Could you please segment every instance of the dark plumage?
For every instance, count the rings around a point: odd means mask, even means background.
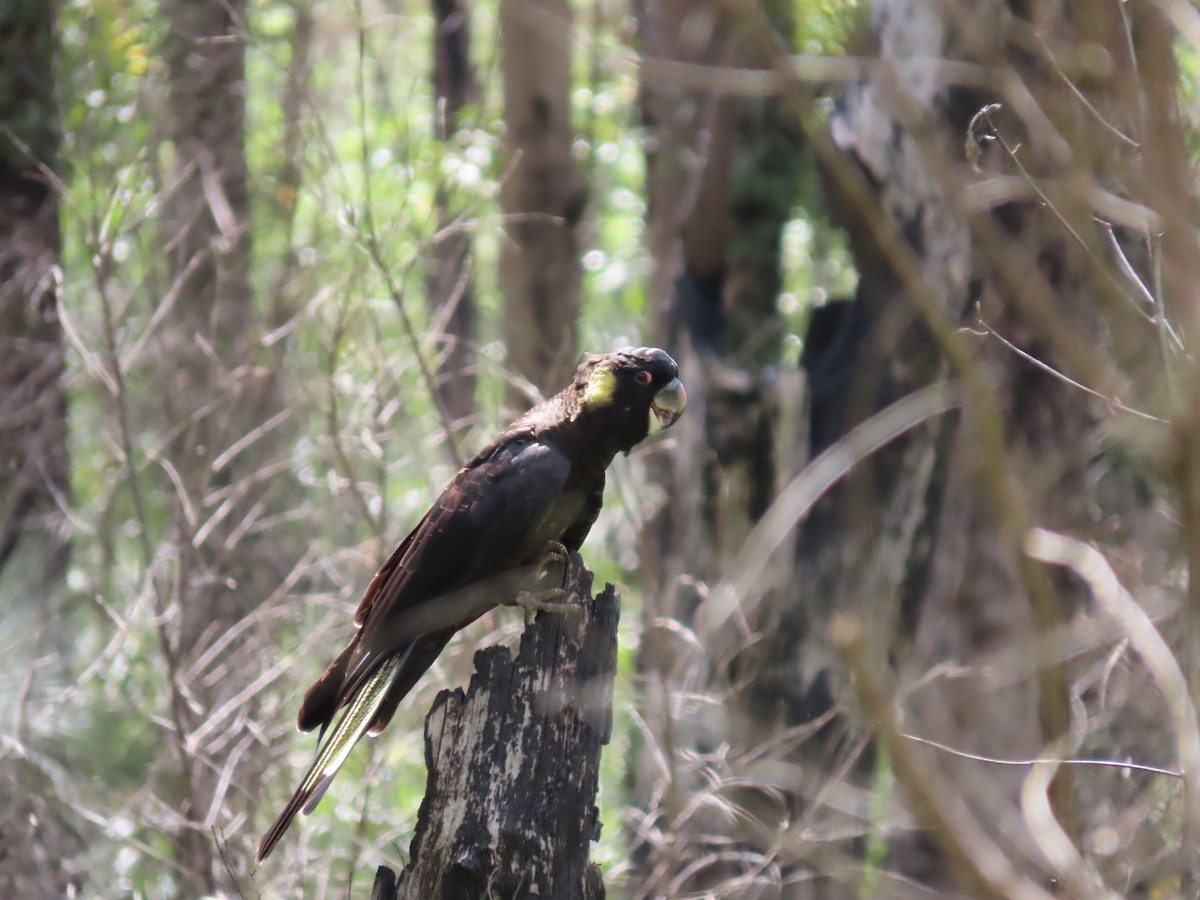
[[[376,734],[388,724],[399,703],[435,659],[455,632],[512,595],[556,542],[573,551],[579,548],[601,509],[606,468],[618,452],[627,452],[651,433],[670,427],[682,412],[687,399],[674,360],[660,349],[632,348],[590,358],[580,366],[570,386],[523,415],[478,454],[458,474],[370,582],[354,618],[359,631],[305,695],[297,720],[300,730],[328,729],[340,711],[342,715],[319,747],[316,760],[274,825],[261,839],[258,860],[265,860],[298,811],[311,812],[354,745],[366,732]]]

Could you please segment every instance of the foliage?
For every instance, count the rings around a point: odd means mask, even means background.
[[[252,279],[264,364],[280,366],[291,421],[279,459],[296,478],[295,504],[282,515],[303,538],[299,558],[276,560],[280,572],[298,567],[286,590],[263,609],[273,644],[262,646],[261,671],[240,673],[249,680],[269,671],[254,707],[278,761],[259,785],[239,785],[213,823],[219,842],[248,844],[306,761],[311,748],[288,727],[299,686],[316,672],[371,570],[454,469],[400,309],[414,322],[417,346],[430,353],[420,275],[435,241],[434,193],[444,190],[474,240],[482,372],[478,421],[458,438],[465,449],[479,445],[504,419],[505,366],[495,269],[505,227],[498,215],[498,183],[505,173],[492,0],[472,8],[482,98],[446,145],[433,139],[429,9],[406,0],[317,5],[298,123],[289,122],[284,100],[293,71],[297,20],[307,3],[254,0],[247,23],[246,150],[252,185]],[[143,0],[69,0],[60,6],[61,53],[57,73],[63,125],[63,310],[70,350],[71,455],[73,470],[72,652],[65,683],[44,684],[28,741],[46,754],[43,767],[68,777],[86,853],[64,864],[108,895],[181,896],[189,892],[172,881],[167,833],[178,825],[176,813],[162,804],[178,767],[164,740],[170,689],[165,682],[153,596],[168,590],[188,556],[173,525],[173,477],[161,455],[174,423],[163,421],[156,391],[164,361],[155,349],[172,302],[170,277],[159,249],[158,215],[169,192],[173,150],[163,130],[169,111],[160,47],[165,23],[160,5]],[[577,21],[579,73],[572,104],[580,132],[575,148],[589,182],[581,343],[595,349],[642,341],[645,317],[641,133],[634,126],[638,73],[628,62],[626,11],[603,2]],[[402,857],[424,786],[420,719],[435,690],[460,679],[473,648],[515,633],[510,617],[492,616],[455,644],[383,739],[350,761],[345,779],[323,803],[320,822],[306,829],[301,852],[311,859],[349,858],[364,838],[384,860]],[[588,562],[604,577],[627,584],[621,672],[629,679],[636,640],[637,526],[663,498],[646,489],[638,456],[617,468],[608,508],[589,544]],[[814,228],[798,224],[787,239],[788,280],[802,307],[824,277],[813,262]],[[316,878],[318,894],[343,895],[350,868],[258,873],[263,891],[299,890],[295,877]],[[618,797],[630,688],[624,684],[614,751],[607,756],[605,797]],[[613,863],[622,857],[614,799],[599,856]],[[146,500],[138,509],[132,479]],[[125,430],[134,456],[124,459]]]
[[[469,453],[512,415],[496,270],[505,235],[498,190],[506,171],[495,33],[498,0],[473,5],[473,55],[483,91],[448,142],[435,140],[429,8],[412,0],[317,4],[304,0],[253,0],[247,21],[246,150],[252,185],[251,247],[257,364],[277,375],[288,416],[263,477],[294,479],[289,507],[254,527],[277,545],[260,563],[277,585],[246,625],[253,659],[199,664],[182,679],[255,688],[241,707],[211,711],[211,733],[238,716],[253,719],[254,748],[220,748],[221,759],[261,752],[268,763],[260,774],[235,776],[207,821],[230,861],[230,879],[248,894],[345,897],[375,862],[402,863],[425,786],[421,721],[437,690],[463,682],[475,648],[518,634],[516,616],[494,612],[460,636],[406,703],[384,737],[359,749],[314,818],[289,837],[287,864],[250,872],[246,853],[308,762],[312,747],[290,727],[301,689],[344,638],[347,619],[368,577],[458,466],[421,365],[436,353],[422,276],[438,240],[436,196],[444,194],[473,240],[473,274],[480,308],[478,417],[451,437]],[[179,615],[171,590],[188,571],[192,548],[178,529],[176,477],[163,453],[181,423],[164,420],[162,390],[171,361],[160,344],[174,289],[161,246],[158,218],[172,189],[161,5],[147,0],[62,0],[58,81],[63,133],[63,321],[69,346],[72,559],[66,647],[33,650],[43,629],[28,601],[0,613],[5,683],[33,685],[4,692],[0,708],[18,723],[19,740],[0,755],[68,823],[79,852],[62,863],[90,892],[106,896],[191,896],[174,865],[171,840],[183,817],[170,803],[181,767],[168,742],[174,688],[165,670],[160,630]],[[646,341],[654,300],[644,288],[654,263],[645,245],[645,134],[638,125],[638,73],[626,5],[600,0],[576,9],[575,152],[587,179],[581,346],[597,350]],[[601,861],[616,885],[629,869],[626,763],[647,738],[635,675],[643,585],[639,570],[642,528],[669,499],[650,476],[660,450],[647,446],[614,466],[605,510],[584,551],[598,582],[618,582],[624,599],[614,740],[603,760]],[[812,309],[854,293],[858,278],[844,232],[831,223],[811,146],[783,140],[766,159],[748,157],[735,175],[763,207],[786,204],[778,308],[786,325],[781,368],[796,370]],[[1082,659],[1070,699],[1093,714],[1086,736],[1098,752],[1116,752],[1165,754],[1162,723],[1142,706],[1155,687],[1113,640],[1092,635],[1083,620],[1070,626]],[[866,844],[863,896],[885,890],[889,828],[906,816],[897,786],[907,771],[890,745],[870,762],[864,789],[845,794],[868,809],[846,833]],[[1094,475],[1099,491],[1132,492],[1146,505],[1173,486],[1171,471],[1148,475],[1171,448],[1130,428],[1097,441]],[[1173,783],[1123,774],[1095,778],[1084,793],[1125,809],[1131,830],[1178,844],[1181,801]],[[863,41],[867,6],[844,0],[798,0],[792,38],[805,55],[848,54]],[[753,766],[720,745],[683,760],[703,781],[684,806],[736,819],[747,811],[728,798]],[[1173,544],[1150,606],[1162,619],[1185,590],[1186,575]],[[1197,48],[1180,41],[1181,94],[1191,106],[1197,92]],[[1098,828],[1090,837],[1110,883],[1126,870],[1104,850],[1120,838]],[[201,522],[219,516],[225,496],[216,488],[194,512]],[[783,858],[798,827],[790,822],[768,836]],[[1133,868],[1143,877],[1163,851],[1138,846]],[[298,57],[298,24],[310,12],[315,20],[305,58]],[[1192,428],[1185,412],[1166,404],[1155,412]],[[773,770],[752,785],[776,800]],[[904,673],[904,690],[918,691],[928,673]],[[992,660],[1017,680],[1018,663],[1000,653]],[[1162,628],[1177,648],[1186,638],[1174,624]],[[298,77],[302,84],[295,110],[284,101]],[[1155,400],[1180,390],[1153,380]],[[1191,358],[1177,352],[1171,364],[1190,374]],[[680,706],[711,702],[697,694],[674,698]],[[771,253],[756,234],[742,250]],[[0,586],[0,600],[22,593],[10,583]],[[1142,520],[1123,533],[1135,546]],[[1194,122],[1185,135],[1197,155]]]

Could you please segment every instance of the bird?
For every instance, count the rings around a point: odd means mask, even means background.
[[[355,744],[366,734],[376,735],[386,727],[401,702],[457,631],[500,603],[511,602],[547,558],[578,551],[601,510],[607,468],[615,457],[674,424],[687,406],[676,362],[661,348],[628,348],[585,358],[569,386],[526,412],[479,452],[457,474],[370,581],[354,617],[355,630],[345,648],[304,695],[296,722],[302,732],[319,729],[317,757],[279,816],[259,842],[257,862],[266,860],[299,812],[312,813]]]

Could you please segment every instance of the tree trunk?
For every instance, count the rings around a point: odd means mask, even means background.
[[[490,647],[475,654],[475,672],[468,690],[441,691],[426,720],[425,749],[428,780],[408,863],[389,894],[390,870],[380,870],[372,897],[435,900],[446,898],[603,898],[605,891],[598,867],[588,862],[590,844],[599,837],[600,823],[596,803],[601,748],[609,741],[612,723],[612,694],[616,666],[619,599],[610,584],[592,599],[592,577],[577,554],[572,556],[564,579],[569,601],[579,607],[565,612],[541,612],[525,630],[516,656],[507,646]]]
[[[460,224],[461,211],[454,208],[450,187],[440,181],[435,199],[438,216],[438,230],[446,233],[436,244],[430,271],[426,274],[427,301],[442,348],[438,355],[438,390],[451,421],[462,424],[474,412],[476,304],[471,269],[471,242],[469,232],[464,228],[453,230],[455,223]],[[463,106],[477,101],[478,88],[470,58],[470,0],[434,0],[434,49],[435,135],[448,148],[452,148]]]
[[[54,98],[55,4],[17,1],[0,11],[0,172],[0,572],[25,588],[12,596],[45,596],[54,591],[65,573],[67,547],[65,509],[69,487],[67,460],[63,338],[56,305],[60,280],[59,190],[55,182],[60,135],[57,106]]]
[[[831,202],[849,238],[861,279],[853,303],[815,310],[804,355],[813,393],[808,433],[817,452],[902,398],[951,375],[969,387],[965,414],[927,420],[864,460],[807,515],[791,560],[779,558],[743,578],[745,590],[706,582],[649,615],[676,618],[675,629],[648,629],[642,648],[648,697],[647,719],[665,718],[663,753],[684,745],[699,751],[674,757],[661,804],[641,823],[644,891],[717,888],[734,897],[788,888],[788,896],[861,896],[863,870],[847,863],[863,853],[872,830],[872,788],[881,771],[862,724],[840,713],[856,703],[828,634],[835,614],[849,611],[863,624],[868,658],[883,683],[909,683],[952,663],[954,677],[933,678],[905,700],[904,729],[989,757],[1029,758],[1068,733],[1068,680],[1051,635],[1081,600],[1078,582],[1051,574],[1021,550],[1030,523],[1137,546],[1133,532],[1113,526],[1128,512],[1150,518],[1147,501],[1104,506],[1095,486],[1136,498],[1139,477],[1096,455],[1106,408],[1078,387],[1030,362],[1029,355],[1083,383],[1113,385],[1110,366],[1160,343],[1152,327],[1113,286],[1111,253],[1102,246],[1079,185],[1135,185],[1144,180],[1139,159],[1110,130],[1137,132],[1135,110],[1162,107],[1140,98],[1125,42],[1145,40],[1146,23],[1135,14],[1127,35],[1115,7],[1102,17],[1040,7],[1036,30],[1049,36],[1040,52],[1028,53],[1023,8],[879,0],[871,23],[883,66],[841,100],[831,120],[833,144],[802,85],[782,88],[824,158]],[[938,757],[929,761],[941,793],[962,801],[1017,871],[1035,880],[1047,871],[1017,795],[1026,772],[1011,768],[980,777],[978,763]],[[736,563],[715,574],[735,573],[751,544],[722,556],[703,536],[704,508],[683,489],[718,484],[693,450],[679,455],[667,526],[649,556],[660,560],[654,597],[671,596],[672,542]],[[891,826],[889,867],[942,891],[960,872],[950,830],[922,835]],[[927,62],[944,59],[1015,71],[1047,118],[1038,121],[1019,93],[998,96],[991,85],[952,85]],[[1101,47],[1115,65],[1107,74],[1075,73],[1093,105],[1083,104],[1050,48]],[[778,72],[792,66],[756,15],[740,31]],[[1061,771],[1049,791],[1066,834],[1075,835],[1076,793]],[[691,334],[725,336],[719,304],[702,304]],[[731,825],[726,834],[697,813],[696,784]],[[708,445],[721,450],[711,431],[721,407],[707,402]],[[1017,107],[991,111],[982,126],[974,116],[997,99]],[[964,136],[975,141],[975,169],[963,150]],[[702,562],[679,570],[701,576],[712,571]],[[730,429],[745,439],[755,431],[743,424]]]
[[[1053,372],[1090,384],[1105,384],[1125,342],[1154,346],[1153,331],[1118,297],[1081,184],[1134,184],[1108,123],[1137,131],[1117,80],[1084,80],[1091,106],[1082,103],[1047,49],[1103,45],[1113,61],[1127,59],[1118,11],[1039,7],[1042,50],[1029,54],[1020,39],[1025,7],[958,3],[942,9],[906,0],[877,0],[871,24],[883,65],[877,76],[849,88],[830,124],[843,158],[826,157],[831,201],[846,228],[861,280],[852,304],[825,313],[805,349],[814,401],[810,432],[821,449],[871,415],[934,381],[953,376],[969,386],[965,412],[921,425],[860,464],[846,483],[828,494],[806,520],[797,547],[794,593],[764,619],[763,668],[747,688],[748,705],[780,729],[812,722],[850,700],[844,674],[829,652],[831,618],[846,610],[865,623],[872,668],[886,683],[914,683],[940,666],[954,665],[954,677],[933,678],[904,700],[904,730],[963,750],[1003,758],[1034,758],[1067,736],[1070,720],[1068,677],[1053,634],[1082,601],[1077,581],[1052,576],[1021,549],[1031,522],[1090,539],[1114,538],[1111,523],[1145,503],[1107,509],[1094,487],[1111,476],[1127,497],[1138,475],[1112,475],[1094,449],[1107,428],[1104,405]],[[941,755],[926,758],[939,796],[955,796],[1015,870],[1035,882],[1046,876],[1045,861],[1018,797],[1027,771],[993,768],[983,778],[978,764]],[[949,850],[961,836],[922,819],[930,833],[897,831],[890,839],[889,868],[941,891],[955,881],[980,886]],[[848,771],[850,783],[866,789],[879,774],[852,721],[815,730],[797,758],[826,772]],[[1015,97],[930,77],[913,59],[965,61],[1014,73],[1036,102],[1040,120]],[[1078,797],[1062,772],[1050,790],[1054,813],[1068,836],[1080,829]],[[972,192],[1008,177],[1010,190],[977,203]],[[853,833],[859,812],[830,822]],[[834,881],[831,891],[860,892],[862,886]],[[1127,533],[1122,554],[1138,540]]]
[[[27,712],[43,698],[43,684],[69,678],[75,636],[63,611],[68,551],[66,510],[70,494],[68,460],[63,335],[58,315],[60,237],[58,169],[60,130],[53,75],[58,54],[55,25],[57,4],[48,0],[18,0],[0,5],[0,600],[9,654],[0,670],[10,688],[11,746],[42,746],[42,736],[26,733]],[[11,754],[0,768],[0,807],[6,810],[0,834],[0,896],[62,896],[78,885],[60,863],[78,853],[78,835],[53,791],[32,789],[46,778],[45,771],[24,752]]]
[[[503,61],[505,133],[509,167],[501,188],[501,203],[506,222],[499,274],[505,303],[503,332],[512,369],[547,397],[570,379],[577,363],[576,325],[580,302],[581,266],[576,228],[584,213],[587,191],[579,177],[572,157],[574,136],[570,118],[571,58],[571,13],[567,0],[501,0],[499,17]],[[521,408],[529,406],[529,396],[515,396],[512,401]]]
[[[246,0],[166,0],[167,27],[163,47],[170,101],[166,130],[175,151],[161,218],[162,239],[175,305],[158,338],[155,376],[161,379],[164,429],[172,436],[163,453],[177,474],[157,496],[171,498],[170,522],[177,554],[170,583],[158,586],[160,648],[164,657],[174,756],[182,771],[174,780],[181,819],[174,847],[188,891],[214,892],[228,872],[243,868],[240,842],[219,859],[212,833],[235,814],[225,797],[255,780],[264,762],[250,731],[253,703],[234,720],[213,719],[261,667],[261,630],[232,630],[281,582],[293,556],[280,530],[259,527],[287,504],[286,474],[268,477],[286,413],[279,388],[281,357],[262,348],[263,318],[254,310],[250,276],[250,193],[245,151],[245,96]],[[297,9],[297,28],[307,27],[303,8]]]
[[[680,362],[694,404],[676,429],[675,448],[658,459],[654,481],[664,483],[669,501],[648,528],[642,562],[649,581],[643,615],[645,635],[637,657],[648,733],[659,746],[641,748],[630,769],[635,799],[648,816],[634,833],[656,837],[636,846],[635,892],[638,896],[713,889],[738,873],[719,846],[738,840],[736,823],[696,814],[691,799],[711,789],[703,761],[714,746],[743,746],[737,715],[706,702],[678,701],[735,679],[737,635],[730,632],[706,640],[704,658],[674,623],[690,630],[704,597],[731,565],[746,536],[773,498],[779,471],[791,466],[777,454],[777,412],[781,339],[777,301],[781,280],[779,243],[798,196],[801,155],[798,124],[778,98],[738,95],[734,86],[696,88],[671,79],[662,61],[740,69],[763,68],[763,55],[744,40],[738,21],[717,5],[670,1],[636,5],[646,58],[640,91],[647,140],[647,229],[655,266],[649,291],[656,302],[654,330]],[[669,784],[659,761],[664,753],[672,754]]]

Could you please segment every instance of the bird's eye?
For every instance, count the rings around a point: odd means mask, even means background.
[[[652,375],[647,371],[641,370],[636,373],[635,379],[639,385],[646,385],[650,383],[652,379]]]

